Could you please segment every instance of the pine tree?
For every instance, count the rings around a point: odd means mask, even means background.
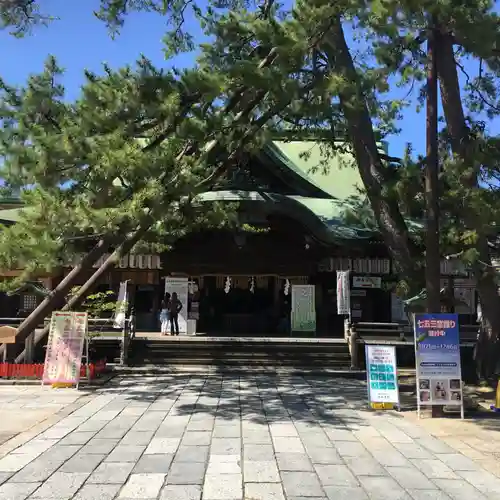
[[[363,85],[352,62],[343,34],[338,8],[326,4],[318,6],[304,2],[291,12],[284,13],[274,6],[254,12],[208,12],[203,18],[208,33],[216,36],[216,43],[205,48],[201,63],[216,75],[226,75],[204,105],[190,109],[192,116],[184,130],[179,128],[165,145],[162,133],[150,144],[162,144],[162,150],[155,159],[164,161],[167,153],[171,163],[185,144],[184,137],[194,137],[201,143],[214,138],[213,129],[224,134],[217,139],[230,152],[237,146],[226,132],[232,125],[227,115],[213,112],[217,92],[228,101],[227,109],[237,118],[255,110],[249,122],[256,130],[275,116],[279,109],[288,109],[296,118],[300,112],[306,120],[335,129],[347,127],[369,198],[386,241],[407,275],[417,276],[410,239],[394,197],[385,186],[386,167],[379,153],[368,107],[360,94]],[[84,99],[68,110],[61,104],[62,90],[54,85],[60,70],[50,60],[46,72],[39,79],[52,86],[41,91],[44,109],[40,116],[38,96],[15,95],[14,89],[4,88],[12,106],[22,105],[17,117],[5,115],[16,131],[13,136],[5,136],[6,155],[15,158],[5,166],[10,182],[25,185],[29,182],[38,187],[26,195],[34,205],[43,207],[43,215],[59,213],[64,224],[59,224],[57,230],[66,227],[79,229],[79,235],[46,233],[44,244],[24,246],[24,262],[45,262],[48,267],[55,265],[60,258],[59,253],[72,247],[67,242],[84,234],[115,234],[144,216],[142,200],[162,200],[162,186],[157,185],[158,172],[144,166],[156,164],[143,151],[156,151],[148,146],[140,148],[133,133],[136,129],[153,128],[167,118],[150,116],[152,108],[165,111],[164,101],[169,92],[159,91],[158,99],[144,105],[144,96],[157,86],[165,84],[145,60],[142,66],[151,82],[137,90],[135,81],[130,94],[131,69],[116,74],[107,69],[106,80],[88,74],[88,89],[84,90]],[[16,137],[18,124],[30,106],[35,108],[35,134],[42,130],[39,149],[45,156],[43,163],[35,155],[27,177],[25,162],[30,160],[24,149],[32,129],[23,137]],[[123,193],[113,183],[118,176],[125,179],[132,196],[118,205],[95,205],[104,197],[107,203]],[[263,71],[256,74],[254,61],[268,51],[270,63],[281,55],[275,71]],[[27,213],[25,226],[18,225],[17,230],[44,226],[37,215]],[[332,47],[343,50],[343,61],[332,60]],[[23,152],[22,168],[15,171],[19,161],[14,146]],[[361,112],[349,113],[356,98],[361,104]],[[327,68],[322,69],[317,60],[326,51]],[[19,248],[14,248],[4,254],[19,260]],[[337,88],[345,77],[354,85]],[[340,105],[332,105],[332,97],[340,97]],[[230,98],[226,81],[235,89]],[[103,251],[112,241],[99,242]],[[61,135],[58,113],[63,114]],[[59,163],[59,169],[54,177],[53,166]],[[179,42],[177,49],[183,49],[186,45]],[[98,139],[89,146],[88,138]],[[109,162],[109,149],[115,152]],[[202,96],[193,89],[190,95]],[[250,84],[253,91],[244,93]],[[184,115],[182,106],[176,113]],[[366,155],[365,142],[371,152]],[[39,240],[38,235],[32,238],[33,243]],[[47,140],[46,134],[57,140]],[[331,113],[338,108],[342,113]]]
[[[113,29],[119,28],[127,11],[133,8],[160,11],[174,27],[165,38],[167,54],[193,48],[193,41],[181,26],[185,9],[192,8],[212,42],[203,48],[198,66],[182,74],[161,75],[144,60],[136,73],[129,68],[116,73],[107,69],[105,76],[89,75],[88,89],[80,101],[66,110],[58,101],[57,89],[52,89],[44,99],[49,101],[49,114],[37,107],[30,119],[44,135],[63,107],[64,141],[52,130],[40,143],[39,151],[51,152],[45,165],[76,163],[65,176],[29,169],[15,173],[23,186],[36,174],[41,186],[28,195],[52,211],[62,204],[61,216],[83,236],[131,231],[130,221],[144,216],[144,207],[155,209],[155,201],[168,195],[157,181],[160,171],[143,158],[151,154],[158,161],[167,159],[177,186],[176,167],[191,179],[202,179],[198,169],[209,169],[208,182],[221,173],[220,159],[233,157],[244,141],[247,148],[258,147],[266,138],[260,127],[270,121],[274,127],[319,128],[330,132],[329,149],[350,148],[356,160],[373,216],[395,261],[414,288],[420,287],[421,237],[409,228],[408,216],[423,208],[410,194],[422,195],[421,168],[403,160],[398,167],[377,146],[386,134],[397,132],[395,122],[406,102],[391,98],[389,81],[398,75],[401,86],[422,82],[426,59],[422,48],[431,27],[438,38],[436,52],[446,128],[441,135],[442,184],[448,188],[441,193],[442,241],[449,249],[464,249],[462,255],[474,271],[488,327],[480,345],[483,353],[498,343],[500,310],[487,239],[498,216],[498,192],[478,184],[478,178],[488,181],[498,174],[498,141],[487,134],[483,116],[488,102],[488,115],[496,115],[497,21],[490,2],[372,2],[365,4],[350,1],[298,0],[291,10],[270,1],[252,9],[243,1],[210,4],[204,11],[191,2],[134,1],[103,2],[103,11],[98,15]],[[481,62],[479,76],[460,89],[456,71],[462,66],[452,47],[460,47],[460,56],[477,57]],[[64,234],[61,239],[51,232],[36,252],[44,248],[51,266],[74,235]],[[97,205],[97,197],[73,187],[86,185],[106,194],[104,206]],[[344,26],[366,39],[357,47],[345,37]],[[25,143],[18,150],[23,152],[23,163],[44,164],[24,153]],[[127,151],[132,161],[126,165],[119,153],[109,155],[109,151]],[[491,359],[483,364],[482,374],[492,373]],[[80,129],[90,138],[87,142],[74,139]],[[216,145],[207,153],[199,146],[209,141]],[[115,203],[119,191],[129,196],[123,202]],[[36,227],[37,217],[30,214],[29,227]],[[167,205],[182,193],[174,189]],[[198,184],[187,181],[186,193]],[[54,203],[54,182],[58,182],[57,198]],[[53,148],[52,138],[65,147]],[[465,115],[462,102],[466,103],[470,115]]]
[[[18,37],[22,37],[34,26],[42,24],[47,24],[51,20],[50,16],[43,14],[39,9],[38,1],[30,0],[5,0],[0,3],[0,29],[9,29],[11,34]]]
[[[184,2],[172,2],[168,0],[100,0],[100,9],[94,13],[97,18],[106,23],[112,35],[116,34],[123,25],[127,14],[136,11],[153,12],[164,15],[168,15],[173,24],[181,22],[184,6]],[[46,9],[50,8],[50,3],[43,0],[1,0],[0,5],[0,29],[8,29],[13,36],[23,37],[39,26],[46,26],[58,20]]]
[[[353,152],[378,226],[391,253],[402,269],[405,276],[413,283],[421,282],[418,267],[418,251],[402,216],[396,194],[394,178],[397,174],[381,152],[378,143],[381,136],[375,132],[375,122],[385,134],[393,129],[393,121],[399,110],[399,103],[380,98],[380,94],[388,91],[384,78],[388,76],[387,72],[371,70],[362,62],[360,67],[355,65],[343,32],[342,22],[354,13],[357,7],[349,2],[313,2],[304,0],[296,3],[294,8],[288,11],[275,6],[270,10],[271,18],[270,22],[259,24],[259,30],[253,28],[255,20],[248,16],[231,15],[216,19],[221,35],[212,45],[211,62],[213,66],[227,70],[241,54],[241,40],[247,40],[247,51],[251,52],[255,46],[260,46],[275,32],[282,19],[291,19],[305,31],[311,31],[313,26],[324,26],[321,35],[307,53],[299,72],[282,74],[279,84],[285,92],[296,87],[303,79],[313,79],[314,83],[304,98],[294,98],[292,105],[274,119],[275,124],[291,123],[294,128],[318,127],[330,133],[330,142],[326,147],[333,153],[347,146]]]
[[[493,2],[416,3],[412,2],[371,2],[364,7],[356,2],[302,2],[296,3],[297,9],[293,14],[303,27],[329,19],[332,23],[315,50],[314,60],[305,61],[304,71],[313,73],[319,68],[326,68],[328,87],[315,86],[308,103],[301,102],[283,119],[295,125],[309,126],[313,124],[329,128],[335,134],[342,129],[351,145],[376,222],[392,255],[406,277],[419,284],[418,260],[421,254],[403,216],[405,209],[395,187],[400,185],[401,171],[392,169],[378,149],[375,127],[384,132],[393,131],[394,122],[403,104],[386,96],[389,89],[388,80],[397,74],[402,85],[422,81],[427,61],[422,45],[433,33],[446,127],[441,138],[442,183],[448,190],[440,193],[444,207],[442,221],[448,233],[441,235],[446,247],[458,250],[472,270],[481,299],[486,326],[479,343],[478,360],[483,375],[491,374],[498,356],[500,309],[496,278],[491,262],[488,240],[497,224],[499,203],[498,188],[485,189],[483,183],[497,177],[498,139],[488,137],[484,123],[486,106],[488,116],[496,115],[498,56],[498,17],[492,10]],[[462,68],[459,57],[476,57],[481,71],[474,81],[467,76],[467,86],[460,88],[457,72]],[[370,45],[358,51],[354,60],[343,30],[345,24],[368,38]],[[469,115],[465,118],[462,101],[468,103]],[[461,48],[457,57],[453,52],[453,47]],[[244,26],[231,32],[246,32]],[[415,178],[420,193],[421,181]],[[425,96],[425,87],[421,87],[421,96]]]
[[[210,74],[206,79],[201,73],[192,80],[192,74],[186,73],[176,80],[170,74],[163,77],[144,59],[135,73],[129,68],[115,73],[108,69],[105,78],[88,74],[82,98],[77,103],[63,104],[64,90],[57,82],[61,72],[53,59],[49,59],[44,73],[32,77],[25,88],[15,89],[3,84],[2,109],[3,128],[0,140],[4,159],[3,174],[10,184],[21,187],[30,186],[23,194],[26,205],[21,221],[1,233],[2,267],[21,268],[26,276],[42,268],[48,270],[71,261],[84,243],[102,235],[102,239],[72,274],[72,281],[112,246],[119,244],[121,234],[133,233],[125,246],[125,252],[146,233],[144,229],[138,234],[135,227],[154,225],[150,231],[180,236],[192,224],[193,214],[191,198],[196,185],[201,184],[211,173],[210,168],[196,167],[175,159],[184,146],[181,134],[150,148],[156,136],[143,140],[139,135],[148,129],[154,134],[156,128],[172,128],[182,113],[179,88],[186,96],[192,86],[210,96],[211,86],[219,84]],[[72,285],[71,279],[67,279],[54,295],[47,300],[41,310],[46,312],[49,304],[54,308]],[[147,106],[155,106],[146,125],[137,119],[145,115]],[[184,132],[188,134],[196,131],[194,118]],[[218,208],[215,204],[208,213],[207,223]],[[128,113],[132,118],[128,123],[123,115]],[[30,322],[35,326],[39,320],[36,316]],[[140,102],[149,93],[149,101]]]
[[[76,277],[110,247],[118,246],[112,256],[92,277],[90,284],[144,236],[154,239],[167,233],[174,239],[195,227],[192,214],[201,219],[200,224],[216,223],[227,222],[227,211],[215,205],[209,210],[198,211],[197,194],[210,188],[230,167],[241,148],[259,147],[265,139],[261,129],[279,110],[287,107],[297,93],[305,92],[312,82],[296,83],[285,96],[278,82],[282,72],[291,73],[300,68],[304,55],[316,41],[321,26],[305,32],[298,24],[288,21],[246,58],[236,60],[229,71],[216,71],[210,63],[210,51],[207,47],[200,63],[190,70],[162,72],[145,59],[139,61],[136,69],[126,68],[116,71],[104,67],[104,75],[87,74],[81,98],[72,104],[64,101],[64,88],[57,82],[62,72],[53,58],[49,58],[44,73],[31,77],[25,88],[13,88],[3,83],[1,113],[4,125],[0,141],[4,159],[3,174],[12,186],[31,187],[23,192],[26,204],[21,222],[3,231],[1,243],[3,266],[24,268],[27,275],[41,268],[52,269],[71,257],[85,240],[93,240],[98,234],[103,238],[47,300],[18,329],[18,338],[27,335],[73,285]],[[72,300],[72,307],[87,291],[89,286],[84,286]]]
[[[449,229],[448,240],[454,239],[462,258],[471,270],[479,293],[483,314],[484,323],[476,353],[479,373],[484,376],[492,375],[500,352],[500,300],[496,273],[492,267],[489,239],[495,239],[500,203],[498,187],[490,182],[496,178],[498,170],[498,138],[488,135],[488,124],[498,113],[498,21],[494,1],[440,2],[416,3],[410,0],[406,2],[386,2],[379,4],[376,15],[366,16],[366,22],[375,33],[377,57],[382,64],[396,72],[407,82],[420,72],[423,63],[421,45],[429,36],[429,18],[436,38],[436,53],[442,104],[446,126],[441,137],[443,170],[442,175],[448,189],[442,193],[450,209],[447,214],[454,223]],[[478,69],[475,77],[468,74],[463,63],[476,61]],[[460,84],[459,73],[465,76],[465,85]]]

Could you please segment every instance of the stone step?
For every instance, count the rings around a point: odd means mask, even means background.
[[[225,355],[278,355],[300,356],[304,355],[313,356],[333,356],[345,354],[349,352],[347,347],[344,349],[324,349],[320,350],[314,349],[278,349],[280,348],[265,349],[261,348],[257,349],[251,347],[235,349],[233,346],[227,346],[227,348],[195,348],[183,347],[175,348],[160,346],[152,346],[144,345],[142,346],[132,345],[131,349],[135,352],[143,352],[174,353],[180,355],[193,353],[197,353],[201,355],[205,353],[211,353]]]
[[[129,355],[129,362],[137,366],[151,363],[161,365],[202,365],[252,367],[264,366],[305,367],[321,368],[326,367],[332,367],[348,369],[350,365],[350,357],[347,343],[343,339],[287,338],[229,338],[165,337],[161,338],[136,338],[132,343]]]
[[[205,364],[160,364],[152,362],[145,362],[139,365],[119,366],[114,367],[115,374],[130,376],[154,376],[171,373],[177,373],[200,374],[204,375],[211,374],[217,375],[224,374],[239,374],[246,375],[250,374],[261,375],[266,375],[271,374],[275,375],[298,376],[326,376],[340,378],[345,378],[363,380],[367,379],[365,370],[354,370],[347,366],[338,365],[330,366],[302,366],[298,365],[288,366],[284,366],[268,364],[264,365],[227,365]]]
[[[150,344],[138,345],[134,343],[131,348],[136,351],[147,350],[159,352],[174,352],[178,353],[189,352],[200,352],[243,353],[267,354],[268,353],[288,353],[298,355],[303,353],[312,354],[341,354],[349,351],[347,346],[341,348],[337,347],[333,348],[283,348],[283,346],[275,346],[271,347],[259,346],[241,346],[236,347],[232,345],[222,346],[207,346],[203,347],[195,346],[181,346],[173,347],[161,345]]]
[[[195,356],[183,358],[175,357],[160,357],[152,355],[146,354],[139,356],[129,357],[129,362],[135,364],[143,362],[150,362],[170,364],[181,364],[218,363],[226,363],[230,362],[234,364],[275,364],[298,365],[341,365],[350,366],[350,358],[311,359],[305,358],[300,359],[282,358],[255,358],[213,357],[209,356],[199,357]]]

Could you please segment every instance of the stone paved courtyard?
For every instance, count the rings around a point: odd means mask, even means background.
[[[42,422],[50,423],[53,419],[54,415],[64,409],[71,410],[71,405],[81,398],[81,394],[76,391],[71,391],[54,393],[40,390],[40,386],[33,387],[27,386],[0,386],[0,445],[11,439],[18,434]]]
[[[500,499],[500,472],[496,450],[500,447],[500,436],[495,429],[479,429],[478,425],[444,421],[427,423],[397,414],[377,414],[366,410],[364,383],[355,380],[310,378],[289,376],[172,374],[153,377],[140,376],[117,379],[111,384],[92,393],[32,388],[26,391],[18,404],[20,412],[45,405],[62,405],[60,412],[0,446],[0,500],[114,500],[243,500],[326,500],[389,500]],[[0,404],[15,408],[14,388],[0,388]],[[451,435],[442,428],[453,428]],[[474,432],[461,425],[470,425]]]

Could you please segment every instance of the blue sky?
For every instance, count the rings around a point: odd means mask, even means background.
[[[32,34],[22,39],[13,38],[6,32],[0,32],[0,46],[2,50],[0,61],[0,75],[10,84],[22,84],[30,73],[42,71],[44,61],[48,54],[55,55],[59,63],[66,71],[64,81],[70,99],[77,97],[83,78],[83,68],[99,72],[104,61],[114,68],[131,63],[143,54],[159,66],[166,66],[162,51],[161,39],[166,29],[165,19],[155,14],[135,13],[129,16],[121,33],[115,40],[111,39],[104,24],[95,19],[92,11],[98,8],[99,0],[40,0],[44,11],[60,18],[47,28],[37,27]],[[414,109],[408,109],[405,113],[403,124],[403,133],[389,140],[389,150],[392,155],[402,155],[406,143],[411,141],[416,152],[423,153],[425,149],[425,118],[423,113],[417,114]],[[192,63],[194,56],[189,53],[179,57],[174,63],[178,66],[186,66]],[[192,20],[187,26],[190,31],[199,32],[198,26]]]

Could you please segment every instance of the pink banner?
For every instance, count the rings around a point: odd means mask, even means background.
[[[46,354],[45,364],[43,378],[43,383],[47,383],[78,384],[80,376],[80,371],[84,341],[86,336],[88,320],[87,313],[75,312],[54,312],[52,316]]]

